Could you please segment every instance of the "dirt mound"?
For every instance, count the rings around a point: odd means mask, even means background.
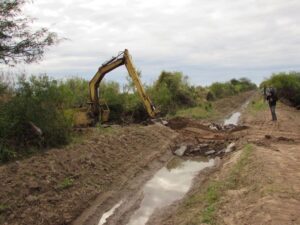
[[[187,126],[190,121],[190,119],[183,117],[177,117],[173,118],[169,120],[168,121],[168,126],[172,129],[176,130],[181,129]]]
[[[89,134],[89,138],[80,143],[71,145],[63,149],[54,149],[39,155],[34,156],[19,162],[14,162],[0,167],[0,177],[1,181],[0,186],[0,224],[11,225],[40,224],[38,225],[69,224],[98,196],[116,187],[120,189],[125,184],[150,162],[164,153],[169,149],[169,145],[177,134],[170,129],[161,125],[152,125],[150,126],[133,126],[122,128],[90,129]]]
[[[235,148],[226,149],[230,144],[235,142],[244,135],[240,131],[250,128],[247,126],[224,125],[215,123],[204,122],[187,118],[178,117],[172,119],[168,121],[168,126],[177,131],[180,135],[176,140],[172,150],[174,154],[181,156],[203,155],[204,156],[222,156],[226,153],[232,152]]]

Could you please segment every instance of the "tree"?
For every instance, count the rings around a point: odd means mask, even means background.
[[[1,0],[0,3],[0,63],[11,65],[16,64],[21,62],[30,63],[37,61],[41,59],[44,53],[46,47],[56,44],[58,40],[56,33],[52,32],[49,32],[47,28],[42,28],[38,30],[33,31],[30,27],[30,25],[33,21],[33,19],[26,16],[22,15],[21,7],[25,4],[26,0]]]
[[[124,92],[126,92],[127,93],[133,91],[131,92],[135,92],[136,88],[136,87],[132,78],[128,73],[126,77],[127,85],[126,83],[123,87]],[[142,71],[138,69],[137,71],[137,75],[139,78],[140,79],[141,79],[142,73]]]

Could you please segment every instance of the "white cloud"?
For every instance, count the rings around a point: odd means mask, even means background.
[[[225,80],[235,76],[247,76],[257,81],[273,72],[284,70],[300,70],[300,44],[300,13],[300,2],[296,0],[217,0],[213,1],[205,0],[154,0],[150,1],[142,0],[103,0],[99,1],[69,0],[61,1],[37,0],[32,4],[28,4],[25,8],[26,13],[38,19],[36,25],[48,27],[62,36],[70,39],[49,50],[41,64],[26,66],[30,72],[46,72],[51,75],[60,77],[65,75],[78,74],[90,79],[101,64],[119,51],[128,48],[131,52],[138,68],[143,71],[143,80],[148,82],[154,80],[161,70],[179,70],[190,76],[192,82],[199,84],[205,84],[218,80]],[[112,75],[112,79],[118,79],[118,75]]]

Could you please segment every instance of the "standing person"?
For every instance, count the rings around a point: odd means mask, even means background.
[[[272,119],[273,121],[277,121],[277,117],[275,111],[276,105],[276,101],[277,103],[278,98],[277,96],[274,88],[270,88],[269,93],[268,91],[267,96],[266,98],[269,104],[270,110],[271,111]]]

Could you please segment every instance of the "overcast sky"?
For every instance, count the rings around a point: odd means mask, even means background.
[[[120,51],[128,48],[136,65],[142,72],[142,81],[148,83],[153,82],[162,70],[175,71],[181,71],[190,77],[190,82],[194,84],[205,85],[215,81],[223,81],[235,77],[239,78],[245,76],[258,83],[273,72],[296,70],[300,70],[300,0],[148,0],[63,0],[37,0],[25,6],[26,14],[36,18],[35,26],[45,26],[56,32],[61,36],[69,39],[50,49],[41,63],[28,66],[21,66],[17,68],[34,74],[43,73],[59,78],[77,75],[89,79],[94,75],[98,67],[104,62]],[[108,74],[107,79],[124,82],[126,70],[122,68],[117,70],[112,74]]]

